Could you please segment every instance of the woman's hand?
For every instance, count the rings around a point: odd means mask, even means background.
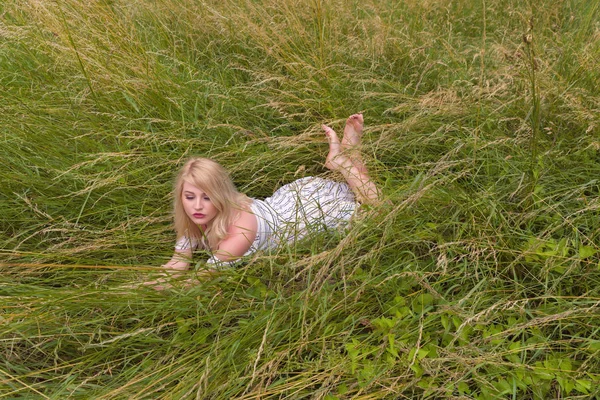
[[[162,265],[161,267],[167,270],[180,271],[185,271],[189,269],[189,265],[192,258],[192,249],[187,249],[185,250],[176,250],[170,261]]]
[[[162,277],[151,281],[144,282],[143,285],[146,286],[151,286],[154,290],[160,291],[173,288],[174,286],[185,289],[192,287],[195,284],[199,282],[199,278],[206,277],[210,278],[219,271],[212,269],[206,269],[208,270],[197,271],[194,277],[183,280],[176,279],[181,276],[181,273],[173,273],[165,272],[161,273]]]
[[[172,287],[171,280],[182,275],[181,272],[189,270],[190,261],[192,256],[192,249],[186,250],[176,250],[171,260],[161,266],[164,271],[160,274],[160,278],[150,281],[144,282],[143,286],[151,286],[156,290],[164,290]]]

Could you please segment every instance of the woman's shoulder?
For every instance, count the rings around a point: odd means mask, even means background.
[[[250,249],[257,235],[258,224],[255,216],[248,210],[242,209],[238,211],[238,215],[228,229],[227,237],[220,242],[215,250],[213,255],[222,261],[228,261],[233,260],[242,256]]]
[[[258,225],[257,221],[256,216],[252,210],[249,203],[247,206],[239,210],[237,217],[230,228],[230,229],[241,228],[242,230],[255,231],[257,230]]]

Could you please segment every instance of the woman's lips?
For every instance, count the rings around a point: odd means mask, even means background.
[[[195,213],[192,215],[196,218],[202,218],[206,215],[199,213]]]

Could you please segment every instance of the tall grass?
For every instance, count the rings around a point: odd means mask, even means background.
[[[380,399],[415,398],[600,398],[599,326],[600,289],[599,159],[600,5],[584,0],[521,2],[423,1],[191,1],[7,1],[0,4],[0,331],[0,398]],[[238,188],[254,197],[267,197],[280,185],[309,174],[333,177],[322,167],[327,148],[319,124],[326,122],[341,131],[345,117],[360,110],[366,115],[365,157],[388,202],[363,212],[347,232],[317,236],[272,255],[257,255],[238,268],[210,278],[188,277],[198,281],[193,287],[177,284],[163,292],[135,285],[151,277],[171,254],[174,238],[170,223],[170,192],[175,171],[190,154],[213,157],[229,169]]]

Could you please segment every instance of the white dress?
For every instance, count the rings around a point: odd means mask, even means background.
[[[317,177],[307,177],[295,181],[280,188],[270,197],[264,200],[252,199],[251,210],[257,218],[258,225],[256,237],[248,251],[243,255],[246,256],[260,250],[273,250],[283,243],[290,244],[311,234],[325,231],[331,229],[340,229],[347,225],[358,206],[352,191],[346,183],[336,182]],[[191,248],[196,248],[199,244],[195,241],[182,236],[175,245],[175,250],[185,250]],[[213,256],[207,261],[211,264],[230,264],[222,263]]]

